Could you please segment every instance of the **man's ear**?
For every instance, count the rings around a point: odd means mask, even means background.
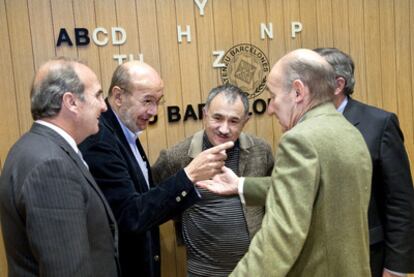
[[[297,79],[293,81],[292,86],[292,90],[294,90],[295,96],[295,102],[298,102],[296,103],[303,101],[303,100],[305,96],[306,91],[305,86],[301,80]]]
[[[114,102],[118,107],[121,106],[122,102],[122,98],[123,92],[121,88],[117,86],[114,86],[111,91],[112,93],[112,97]]]
[[[336,81],[336,86],[334,94],[336,96],[342,93],[343,93],[346,83],[346,80],[342,77],[337,77],[335,83]]]
[[[202,108],[203,120],[202,119],[203,123],[204,125],[207,119],[207,110],[205,106]]]
[[[62,97],[62,107],[64,107],[68,110],[74,112],[76,112],[78,108],[79,102],[80,99],[75,95],[71,92],[65,92]]]
[[[251,117],[249,113],[245,115],[243,126],[248,122]]]

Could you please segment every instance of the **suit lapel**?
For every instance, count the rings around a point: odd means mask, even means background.
[[[249,151],[246,149],[240,148],[240,152],[239,167],[239,176],[244,176],[245,174],[246,165],[247,165]]]
[[[80,157],[68,143],[65,139],[53,130],[47,127],[40,124],[34,123],[33,128],[32,126],[31,132],[32,132],[45,136],[56,144],[72,159],[84,176],[90,183],[95,184],[94,180],[89,171],[83,162]]]
[[[34,123],[30,131],[32,132],[46,137],[52,141],[60,147],[73,161],[77,166],[82,173],[82,174],[101,199],[104,205],[107,214],[110,219],[112,225],[116,223],[115,218],[114,218],[110,208],[107,203],[105,198],[98,187],[93,177],[83,162],[80,157],[74,150],[66,141],[65,139],[53,130],[45,126],[35,123]]]
[[[149,161],[143,148],[140,142],[139,138],[137,138],[136,143],[137,147],[142,158],[146,164],[147,165],[148,175],[148,181],[151,188],[153,185],[151,169]],[[143,175],[142,178],[144,178],[145,179]]]
[[[249,159],[249,152],[250,152],[249,148],[253,145],[251,141],[249,141],[248,137],[242,132],[239,137],[240,152],[239,165],[239,175],[244,177],[247,164],[247,162]]]

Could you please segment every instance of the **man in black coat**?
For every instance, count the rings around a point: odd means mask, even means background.
[[[409,161],[404,145],[404,138],[396,115],[354,100],[350,96],[353,92],[355,82],[354,77],[354,63],[348,55],[335,48],[319,48],[314,50],[324,57],[333,67],[336,73],[337,88],[334,101],[337,108],[362,134],[369,148],[373,165],[372,188],[368,215],[370,244],[370,257],[372,276],[400,276],[406,273],[414,273],[414,192]]]
[[[199,154],[188,166],[161,184],[155,187],[152,180],[150,165],[138,138],[139,133],[146,128],[150,119],[157,114],[158,105],[163,96],[163,82],[157,72],[147,64],[135,60],[118,66],[113,75],[107,100],[108,110],[100,117],[100,129],[99,133],[87,139],[80,148],[93,176],[110,204],[118,224],[120,233],[119,240],[120,261],[122,276],[147,276],[156,277],[160,276],[160,254],[159,225],[179,214],[198,200],[199,196],[193,184],[198,181],[208,179],[220,171],[226,157],[224,150],[232,146],[231,142],[217,146]]]

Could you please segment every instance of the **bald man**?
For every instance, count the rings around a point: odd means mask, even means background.
[[[113,75],[107,99],[108,111],[102,114],[100,121],[100,133],[86,140],[80,147],[84,157],[88,164],[91,172],[107,199],[117,220],[120,232],[119,238],[121,271],[123,276],[147,276],[156,277],[160,276],[160,254],[159,225],[179,214],[194,203],[199,200],[199,195],[194,187],[193,183],[201,180],[208,179],[220,171],[226,157],[224,150],[233,146],[232,142],[214,147],[201,153],[186,167],[154,188],[149,162],[141,145],[138,136],[147,126],[151,118],[157,114],[158,106],[163,96],[163,82],[157,72],[147,64],[135,60],[118,66]]]
[[[96,76],[87,66],[75,61],[60,58],[48,62],[41,66],[34,79],[31,94],[31,111],[34,122],[30,130],[19,139],[9,152],[0,181],[0,214],[8,265],[9,276],[118,276],[117,259],[117,227],[110,208],[82,159],[77,145],[87,137],[98,132],[98,118],[106,108],[100,85]]]
[[[298,49],[281,58],[271,70],[267,83],[271,98],[268,108],[268,113],[276,117],[284,131],[275,156],[275,166],[271,177],[257,178],[247,177],[241,180],[227,168],[225,174],[216,177],[213,181],[204,183],[204,187],[220,193],[237,193],[239,184],[247,205],[265,205],[266,209],[261,228],[253,239],[247,253],[238,264],[230,276],[321,276],[370,276],[368,230],[368,220],[367,215],[370,191],[372,168],[370,154],[362,136],[356,128],[337,112],[332,102],[335,88],[335,73],[326,60],[312,50]]]

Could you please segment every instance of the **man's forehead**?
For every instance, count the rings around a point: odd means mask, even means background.
[[[156,99],[160,98],[164,96],[163,91],[163,89],[145,88],[143,88],[139,89],[135,88],[132,91],[132,95],[133,93],[134,97],[147,98],[156,98]]]
[[[141,78],[132,78],[131,83],[131,87],[132,91],[137,92],[142,95],[145,94],[163,94],[163,90],[164,86],[163,81],[159,78],[149,78],[141,76]]]
[[[274,73],[272,76],[270,73],[266,81],[266,89],[270,92],[272,91],[268,88],[276,85],[277,85],[278,81],[278,79],[276,75]]]
[[[224,110],[218,110],[212,111],[209,113],[213,116],[231,117],[232,118],[241,118],[242,116],[242,115],[238,110],[229,108],[230,109]]]
[[[209,106],[207,112],[212,116],[218,116],[223,117],[236,118],[241,119],[244,115],[244,106],[238,101],[233,102],[235,103],[229,103],[228,101],[226,105],[214,105],[214,104]]]

